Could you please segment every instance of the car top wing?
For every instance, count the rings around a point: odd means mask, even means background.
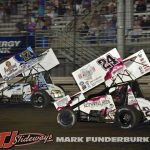
[[[35,74],[45,71],[47,71],[53,68],[58,65],[59,65],[59,62],[57,58],[52,49],[49,49],[44,52],[38,57],[37,56],[38,61],[33,66],[22,73],[23,76],[29,76],[31,74]]]
[[[122,60],[116,48],[114,48],[105,54],[101,56],[89,63],[75,71],[72,74],[74,78],[82,93],[84,93],[92,89],[98,85],[104,83],[105,81],[105,77],[108,71],[115,65],[119,64]]]
[[[27,48],[26,50],[21,53],[17,54],[4,62],[1,64],[0,65],[0,71],[1,75],[4,80],[10,80],[21,74],[24,76],[30,75],[32,74],[39,73],[43,71],[47,71],[51,69],[57,65],[59,64],[59,62],[54,53],[52,49],[50,49],[46,51],[40,55],[36,55],[32,50],[31,48]]]
[[[118,84],[122,84],[126,82],[128,82],[132,80],[135,80],[150,72],[150,63],[143,49],[130,56],[122,60],[117,50],[117,49],[114,48],[105,54],[101,56],[89,63],[75,71],[72,74],[80,89],[82,93],[84,93],[92,89],[98,85],[104,83],[105,83],[106,87],[110,87],[114,86]]]

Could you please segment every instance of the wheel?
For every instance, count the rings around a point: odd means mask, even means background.
[[[48,106],[49,105],[52,98],[50,97],[46,91],[40,90],[41,91],[37,91],[32,94],[31,99],[32,106],[36,108],[44,108]]]
[[[71,109],[67,108],[65,108],[63,109],[58,112],[57,119],[57,123],[63,127],[66,128],[70,128],[74,126],[77,120],[75,112]]]
[[[118,126],[119,125],[120,128],[127,129],[133,128],[135,127],[140,123],[141,119],[140,110],[139,112],[136,108],[129,106],[126,106],[122,107],[118,109],[117,110],[115,116],[115,122]]]

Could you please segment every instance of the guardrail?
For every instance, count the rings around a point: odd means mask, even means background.
[[[74,77],[52,77],[53,82],[58,85],[62,86],[66,92],[68,94],[72,95],[80,91],[74,79],[72,78]],[[140,85],[141,89],[142,90],[145,97],[149,97],[150,95],[150,76],[145,76],[141,78],[138,81]],[[88,92],[85,94],[88,95],[94,93],[99,92],[105,88],[105,86],[103,85],[101,85]]]
[[[62,87],[66,93],[67,94],[72,95],[80,91],[73,77],[69,76],[65,77],[51,77],[52,80],[54,84],[55,84]],[[149,76],[145,76],[139,79],[138,78],[139,85],[140,83],[141,90],[142,90],[145,97],[150,97],[150,74]],[[85,94],[86,95],[87,95],[98,92],[102,91],[105,87],[104,85],[100,85],[98,86]],[[13,83],[18,81],[22,78],[18,77],[10,81],[10,83]],[[3,80],[1,79],[0,79],[1,82]]]

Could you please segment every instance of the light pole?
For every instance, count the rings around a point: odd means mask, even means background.
[[[76,67],[76,31],[77,21],[77,17],[76,4],[76,0],[74,0],[73,9],[74,20],[73,33],[73,68],[75,71]]]
[[[124,58],[125,46],[125,0],[117,0],[117,48],[122,58]]]

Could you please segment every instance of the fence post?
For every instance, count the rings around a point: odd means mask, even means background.
[[[125,0],[117,0],[117,48],[120,53],[121,57],[125,58],[124,57],[125,45]]]

